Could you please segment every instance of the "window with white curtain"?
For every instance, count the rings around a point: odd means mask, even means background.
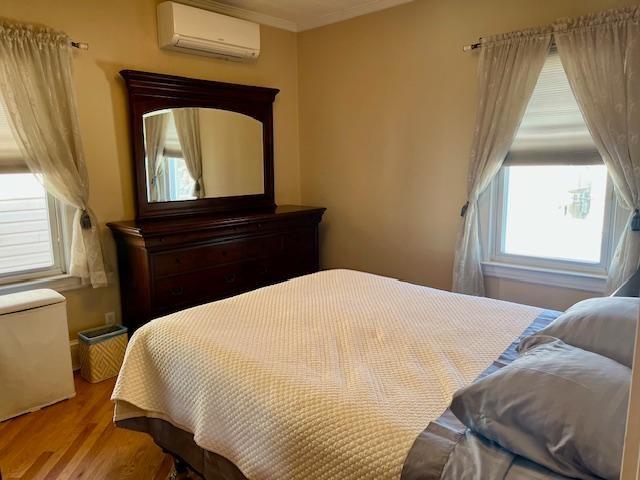
[[[525,267],[521,271],[541,269],[605,276],[612,255],[615,205],[613,189],[605,167],[588,130],[572,92],[558,54],[552,50],[546,61],[510,151],[500,172],[485,196],[484,203],[489,205],[482,221],[485,273],[495,273],[496,266],[507,265]],[[527,280],[525,275],[516,278]]]
[[[171,201],[193,200],[197,198],[193,194],[194,186],[194,182],[187,168],[178,136],[173,113],[169,111],[170,117],[167,126],[163,156],[163,178],[165,191]]]
[[[0,102],[0,285],[57,275],[65,273],[65,261],[62,222],[63,215],[54,198],[46,193],[39,178],[30,172],[23,160],[18,146],[9,125],[6,110]]]

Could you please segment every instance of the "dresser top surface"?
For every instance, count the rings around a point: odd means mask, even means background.
[[[258,222],[262,221],[277,220],[302,216],[315,215],[321,217],[326,208],[318,207],[287,205],[283,205],[272,209],[221,213],[217,214],[177,217],[169,217],[162,219],[136,220],[108,223],[107,226],[113,231],[131,235],[160,235],[180,231],[197,230],[241,223]]]

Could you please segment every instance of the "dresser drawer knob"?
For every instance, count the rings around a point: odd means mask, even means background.
[[[230,275],[226,275],[224,278],[225,283],[230,284],[235,282],[237,278],[236,274],[228,274]]]
[[[170,289],[170,291],[171,295],[175,296],[179,296],[183,295],[184,291],[183,287],[174,287]]]

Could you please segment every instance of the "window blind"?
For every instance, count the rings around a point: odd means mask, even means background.
[[[561,63],[558,53],[554,50],[548,56],[537,83],[512,146],[505,160],[505,165],[582,165],[601,164],[602,160],[585,123],[574,96]]]
[[[165,157],[181,158],[183,156],[181,144],[180,144],[174,117],[172,112],[170,112],[168,121],[165,139],[164,154]]]
[[[11,128],[9,124],[8,113],[4,104],[0,101],[0,173],[25,173],[29,171],[24,161],[19,147],[15,139]]]
[[[22,175],[0,176],[0,276],[19,273],[36,269],[47,269],[53,266],[55,262],[55,257],[53,247],[54,238],[51,234],[51,218],[48,212],[46,191],[34,175]]]

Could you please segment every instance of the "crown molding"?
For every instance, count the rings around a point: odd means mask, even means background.
[[[261,13],[230,5],[224,4],[215,0],[179,0],[180,3],[212,11],[261,24],[293,32],[299,32],[298,26],[295,22],[266,14]]]
[[[371,0],[371,1],[348,8],[342,9],[335,12],[302,22],[298,23],[298,31],[303,31],[339,22],[378,11],[383,10],[414,1],[415,0]]]
[[[215,0],[178,0],[181,3],[204,9],[269,26],[293,32],[299,32],[339,22],[377,11],[383,10],[414,1],[415,0],[372,0],[368,2],[348,8],[343,9],[315,18],[311,18],[297,23],[293,21],[226,4]]]

